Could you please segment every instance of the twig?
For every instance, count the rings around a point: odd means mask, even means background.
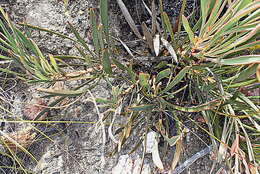
[[[192,156],[192,157],[187,160],[182,164],[176,168],[175,169],[172,174],[180,174],[182,172],[191,165],[197,160],[202,157],[206,155],[211,152],[212,148],[212,146],[209,146],[205,148],[199,152],[198,152]]]
[[[119,143],[118,139],[117,141],[113,134],[112,130],[114,123],[115,120],[117,115],[120,115],[122,108],[122,103],[120,103],[119,107],[115,110],[112,120],[112,121],[108,129],[109,136],[114,143],[118,144]]]
[[[102,138],[103,142],[102,151],[101,162],[101,166],[102,168],[105,164],[105,151],[106,137],[105,126],[103,122],[104,114],[102,113],[100,113],[99,109],[95,100],[95,98],[91,92],[92,91],[88,91],[88,92],[90,95],[93,101],[92,102],[94,103],[97,113],[99,117],[99,121],[101,126],[102,132]]]

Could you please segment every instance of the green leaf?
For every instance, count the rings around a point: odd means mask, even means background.
[[[86,43],[84,39],[80,36],[79,32],[75,29],[71,23],[68,23],[70,27],[70,28],[77,39],[77,40],[89,53],[93,56],[95,56],[92,51],[91,51],[89,47]]]
[[[170,138],[169,138],[165,135],[162,134],[164,138],[169,144],[171,146],[173,146],[180,140],[181,136],[182,135],[177,135]]]
[[[128,67],[127,67],[119,62],[119,61],[114,58],[112,58],[113,63],[120,69],[124,71],[127,71],[128,75],[131,77],[131,81],[134,82],[136,82],[136,75],[132,69]]]
[[[110,104],[115,102],[112,101],[107,99],[99,98],[95,98],[95,99],[97,103],[106,104]]]
[[[164,12],[163,8],[163,4],[162,0],[159,0],[159,6],[161,19],[163,19],[163,12]],[[167,30],[166,25],[163,21],[162,23],[162,27],[164,32],[163,31],[164,37],[165,38],[167,38]]]
[[[0,55],[0,59],[8,60],[12,60],[12,58],[11,57],[3,56],[5,55]]]
[[[108,74],[112,74],[112,70],[111,63],[109,56],[109,51],[107,48],[103,50],[103,60],[102,60],[104,71]]]
[[[238,76],[235,80],[235,82],[239,82],[249,79],[249,77],[253,75],[255,72],[258,64],[252,64],[254,65],[249,65],[247,68],[240,72]]]
[[[182,20],[185,31],[187,32],[190,40],[193,44],[195,44],[194,35],[193,31],[191,29],[187,19],[183,14],[182,16]]]
[[[167,30],[170,35],[171,39],[171,41],[172,41],[176,40],[174,39],[174,35],[172,25],[168,16],[166,12],[163,12],[162,15],[163,23],[164,21]]]
[[[26,81],[25,77],[27,76],[24,74],[19,73],[9,70],[5,68],[0,68],[0,71],[10,74],[12,74],[16,76],[18,76],[16,77],[22,80]]]
[[[140,85],[144,88],[148,88],[150,86],[149,83],[150,75],[145,73],[139,73],[139,81]]]
[[[85,60],[85,58],[79,56],[69,55],[54,55],[54,58],[57,59],[64,59],[65,60],[70,59],[74,59]]]
[[[55,59],[53,56],[54,55],[49,55],[50,61],[52,65],[56,72],[59,72],[59,69]]]
[[[78,96],[84,93],[86,91],[80,90],[57,90],[51,89],[39,88],[36,90],[43,92],[57,96]]]
[[[216,0],[214,4],[214,1],[211,1],[211,3],[212,9],[209,14],[210,15],[209,18],[204,26],[202,26],[204,30],[204,31],[210,26],[212,26],[219,17],[220,13],[221,15],[220,10],[222,6],[222,9],[225,5],[226,7],[226,1],[223,2],[223,0],[218,0],[217,2]],[[209,4],[210,2],[210,1],[208,2]]]
[[[172,104],[168,102],[162,98],[159,98],[159,100],[161,103],[162,104],[169,108],[185,112],[199,112],[207,110],[211,110],[215,108],[221,104],[221,100],[214,100],[200,105],[189,107],[184,107]]]
[[[205,25],[208,14],[210,4],[211,0],[200,0],[201,8],[200,6],[201,12],[202,22],[202,26],[204,26]]]
[[[100,48],[98,36],[97,24],[96,19],[97,21],[96,16],[94,10],[95,9],[90,9],[90,17],[92,33],[92,37],[94,45],[94,47],[97,55],[98,53],[99,55]]]
[[[153,109],[157,106],[154,104],[146,104],[142,105],[134,106],[128,108],[129,110],[134,111],[152,111],[152,109]]]
[[[43,28],[36,26],[24,23],[20,23],[21,26],[25,26],[29,28],[35,29],[36,30],[45,32],[56,35],[62,38],[72,40],[70,41],[78,42],[72,38],[62,34],[58,32],[53,31],[45,28]]]
[[[100,5],[101,21],[103,26],[104,32],[106,36],[107,40],[108,39],[109,33],[108,14],[108,0],[100,0]]]
[[[233,27],[233,26],[237,24],[238,21],[242,18],[247,16],[247,15],[260,8],[260,3],[256,1],[255,3],[251,3],[251,5],[246,8],[245,8],[241,10],[229,19],[224,25],[220,26],[219,27],[217,33],[216,31],[216,35],[219,35],[217,34],[222,33],[228,30]]]
[[[223,65],[243,65],[257,63],[259,64],[260,62],[260,55],[247,55],[238,57],[235,58],[231,58],[221,59],[219,63]]]
[[[158,83],[161,79],[169,77],[169,76],[171,72],[170,68],[160,71],[156,77],[156,83]]]
[[[102,51],[105,47],[104,44],[105,39],[104,41],[105,38],[103,36],[103,31],[102,33],[103,29],[103,25],[99,25],[97,29],[99,30],[97,32],[99,43]]]
[[[170,90],[171,89],[183,79],[188,71],[192,68],[188,66],[184,68],[173,78],[173,79],[166,87],[164,90],[159,93],[160,94],[162,94]]]
[[[247,6],[248,4],[252,3],[252,0],[240,0],[240,4],[238,8],[238,10],[240,10]]]
[[[232,88],[243,87],[253,84],[257,82],[257,79],[251,79],[249,80],[248,80],[236,83],[229,85],[228,84],[228,88]]]
[[[35,76],[36,76],[40,79],[45,81],[49,81],[49,78],[43,75],[40,71],[36,70],[35,72]]]

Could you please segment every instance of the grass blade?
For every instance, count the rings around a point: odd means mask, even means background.
[[[156,77],[156,83],[157,83],[162,79],[168,77],[169,77],[169,76],[171,72],[170,68],[160,71]]]
[[[186,32],[187,32],[190,40],[193,44],[195,44],[194,35],[194,34],[191,29],[187,19],[183,14],[182,16],[182,22]]]
[[[109,34],[109,30],[108,15],[108,0],[100,0],[100,9],[101,21],[103,26],[103,30],[105,34],[107,41],[108,41]]]
[[[188,66],[184,68],[173,78],[173,79],[166,87],[163,91],[160,92],[160,94],[161,94],[165,93],[171,89],[183,79],[190,69],[192,67],[188,67]]]
[[[112,74],[112,70],[111,63],[109,56],[109,51],[107,48],[103,50],[103,60],[102,60],[104,71],[108,74]]]
[[[100,49],[99,41],[98,36],[97,23],[97,19],[95,14],[94,9],[90,9],[90,18],[92,30],[92,37],[94,45],[95,50],[97,55],[99,55]]]
[[[252,64],[256,63],[259,64],[260,62],[260,55],[246,55],[244,56],[237,57],[235,58],[231,58],[221,59],[219,63],[223,65],[241,65]]]

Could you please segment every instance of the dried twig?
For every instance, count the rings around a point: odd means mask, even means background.
[[[198,152],[192,156],[192,157],[187,160],[182,164],[176,168],[175,169],[172,174],[180,174],[182,172],[191,165],[197,160],[202,157],[206,155],[211,152],[212,148],[212,146],[209,146],[205,148],[199,152]]]

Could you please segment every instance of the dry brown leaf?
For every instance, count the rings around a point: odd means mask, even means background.
[[[176,167],[180,159],[182,146],[182,141],[180,138],[176,144],[176,149],[174,155],[174,157],[171,164],[171,171],[173,171]]]
[[[236,138],[231,147],[230,153],[232,157],[234,154],[238,154],[239,146],[239,135],[237,135]]]
[[[252,174],[259,174],[258,170],[256,166],[252,164],[249,164],[249,169],[251,173]]]
[[[29,120],[34,120],[39,113],[44,110],[47,106],[47,105],[43,99],[39,98],[34,98],[30,101],[31,102],[27,104],[23,110],[23,112],[26,118],[31,119]],[[43,120],[47,117],[48,113],[47,112],[43,114],[38,120]]]
[[[5,146],[8,146],[9,149],[16,152],[22,151],[21,146],[26,149],[28,147],[32,144],[34,139],[36,135],[36,133],[31,133],[32,128],[25,128],[25,129],[15,132],[8,133],[4,136],[2,136],[0,137],[4,143]]]

